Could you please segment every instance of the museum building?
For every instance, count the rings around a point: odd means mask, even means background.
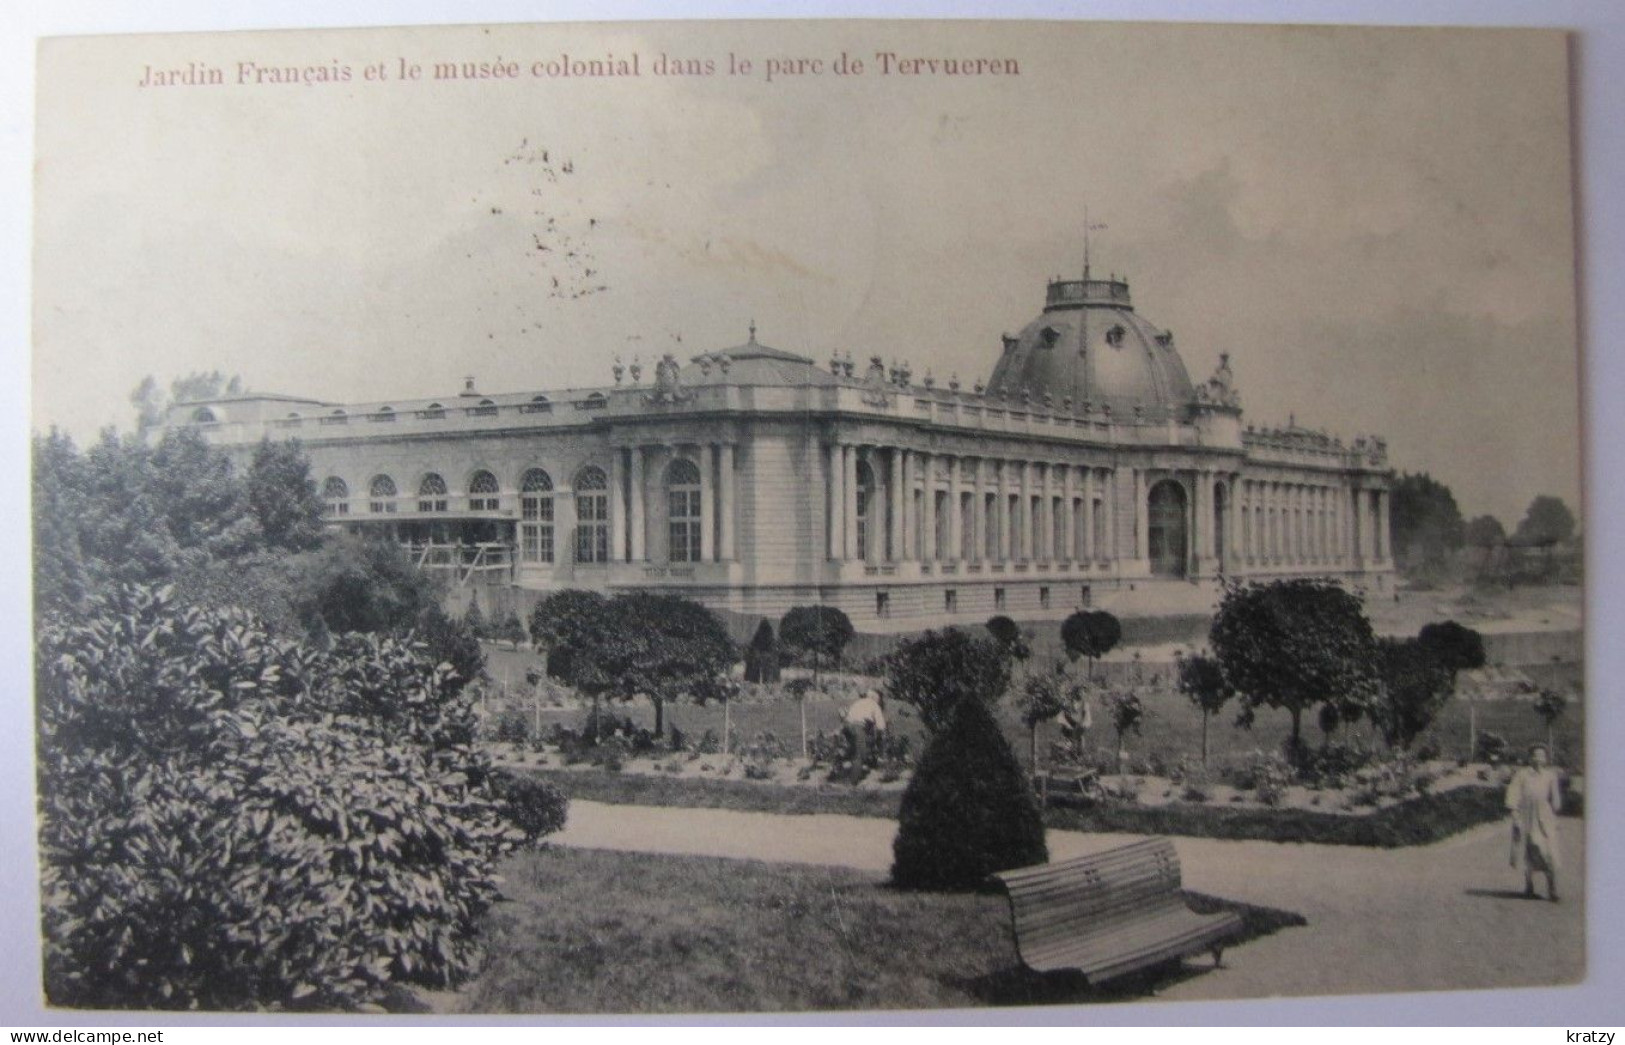
[[[866,632],[905,631],[1005,614],[1020,620],[1057,619],[1088,605],[1126,615],[1204,612],[1214,604],[1220,579],[1322,575],[1376,592],[1392,588],[1388,517],[1391,480],[1383,439],[1342,440],[1297,424],[1267,429],[1247,425],[1227,355],[1208,381],[1193,384],[1171,336],[1135,311],[1126,278],[1092,279],[1049,282],[1042,312],[1015,336],[1006,335],[986,384],[943,383],[874,357],[864,366],[837,354],[824,363],[759,343],[753,324],[745,343],[681,362],[668,355],[649,372],[616,361],[606,387],[483,395],[471,377],[459,395],[408,402],[344,404],[280,395],[250,394],[176,405],[167,419],[245,457],[263,439],[297,439],[310,459],[330,525],[389,534],[423,567],[479,594],[487,611],[527,607],[550,590],[650,590],[684,594],[748,622],[806,604],[836,605]]]

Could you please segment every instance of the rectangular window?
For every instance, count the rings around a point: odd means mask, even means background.
[[[989,561],[996,561],[1000,558],[999,551],[999,531],[997,515],[997,494],[989,493],[984,496],[983,513],[984,541],[984,558]]]
[[[1096,499],[1093,503],[1092,535],[1095,558],[1100,561],[1106,561],[1111,558],[1107,545],[1106,530],[1107,517],[1104,502]]]
[[[600,493],[578,493],[576,497],[577,519],[575,557],[578,563],[603,563],[608,561],[608,527],[607,496]]]
[[[1051,517],[1052,521],[1051,539],[1052,549],[1052,560],[1061,561],[1067,558],[1065,543],[1065,528],[1066,522],[1064,500],[1055,497],[1052,501]]]
[[[949,589],[944,592],[944,608],[945,612],[951,614],[957,612],[957,590]]]
[[[675,563],[691,563],[701,561],[701,495],[698,489],[690,488],[671,489],[669,496],[669,560]]]
[[[544,497],[524,496],[522,500],[522,518],[520,526],[521,556],[523,561],[531,563],[552,563],[554,559],[554,508],[551,496]]]
[[[1051,587],[1044,586],[1039,588],[1039,595],[1040,607],[1044,609],[1050,608],[1051,604]]]
[[[889,617],[889,593],[885,592],[876,592],[876,616],[882,618]]]
[[[496,496],[470,496],[470,511],[498,511],[500,507],[500,498]]]
[[[1001,587],[994,590],[994,606],[996,610],[1002,610],[1006,608],[1006,589]]]
[[[1023,556],[1022,538],[1023,528],[1021,524],[1021,497],[1015,494],[1009,495],[1006,524],[1009,532],[1009,551],[1008,558],[1012,560],[1020,560]]]
[[[1090,585],[1082,585],[1080,595],[1081,605],[1086,608],[1092,606],[1092,593]]]

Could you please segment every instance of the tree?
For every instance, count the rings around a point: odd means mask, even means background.
[[[463,616],[463,622],[469,631],[477,640],[488,637],[489,626],[480,606],[477,591],[471,594],[469,604]]]
[[[240,377],[235,374],[228,378],[218,370],[204,372],[194,372],[172,380],[166,395],[152,375],[146,375],[128,398],[137,411],[137,430],[143,432],[160,426],[170,406],[199,401],[217,399],[225,395],[239,395],[246,389]]]
[[[934,734],[948,724],[957,705],[968,700],[986,704],[994,703],[1004,692],[1010,681],[1010,661],[992,641],[974,638],[959,629],[950,628],[941,632],[927,631],[921,636],[904,642],[884,658],[885,689],[892,698],[915,707],[925,728]]]
[[[1507,535],[1504,527],[1498,519],[1491,515],[1485,514],[1473,518],[1465,524],[1464,533],[1465,543],[1472,548],[1492,549],[1504,543]]]
[[[788,611],[779,623],[779,643],[798,660],[812,663],[816,679],[823,664],[830,663],[839,664],[843,651],[854,635],[855,630],[848,616],[838,608],[823,606],[798,606]]]
[[[1008,616],[999,615],[991,618],[984,624],[994,642],[1003,653],[1014,661],[1023,662],[1030,656],[1031,650],[1019,626]]]
[[[1130,732],[1138,734],[1147,712],[1137,692],[1132,689],[1107,690],[1104,699],[1104,703],[1115,732],[1115,773],[1122,774],[1122,749],[1125,736]]]
[[[53,427],[47,435],[32,436],[31,502],[33,529],[33,595],[36,615],[81,605],[92,586],[91,571],[80,543],[78,521],[84,509],[84,462],[70,438]]]
[[[1482,634],[1450,619],[1444,622],[1433,622],[1422,626],[1416,640],[1431,652],[1434,658],[1449,674],[1450,690],[1454,691],[1459,671],[1482,668],[1488,662]],[[1469,696],[1469,752],[1476,753],[1478,749],[1476,723],[1477,701]]]
[[[1358,598],[1332,581],[1313,577],[1227,585],[1210,631],[1210,645],[1226,679],[1236,689],[1244,706],[1238,723],[1249,726],[1258,707],[1285,710],[1291,717],[1290,755],[1302,759],[1301,719],[1303,712],[1328,701],[1352,712],[1368,700],[1373,687],[1374,635]]]
[[[500,640],[508,642],[515,650],[528,639],[528,634],[516,611],[510,610],[502,619],[498,629]]]
[[[610,625],[607,598],[595,592],[571,589],[551,593],[534,606],[530,623],[530,634],[538,649],[545,651],[545,667],[548,675],[594,699],[596,712],[596,699],[609,689],[610,681],[601,663],[592,657],[593,645]]]
[[[745,681],[760,684],[778,683],[780,676],[778,646],[771,623],[765,619],[760,622],[745,653]]]
[[[447,614],[438,603],[431,601],[421,612],[417,625],[415,636],[432,662],[448,666],[452,673],[448,684],[456,691],[485,675],[486,658],[476,633],[466,619],[460,621]]]
[[[1554,745],[1554,731],[1555,723],[1565,712],[1568,702],[1567,698],[1561,692],[1551,689],[1542,689],[1533,704],[1533,709],[1546,725],[1546,744],[1550,758],[1555,762],[1556,752]]]
[[[35,657],[46,992],[56,1006],[129,1008],[349,1008],[380,1003],[395,980],[439,987],[454,985],[477,969],[479,916],[497,899],[495,863],[522,834],[506,825],[482,755],[466,739],[473,710],[446,686],[445,675],[395,639],[355,636],[332,651],[272,639],[250,614],[179,608],[165,591],[119,585],[94,595],[81,615],[50,615],[41,622]]]
[[[1436,648],[1416,639],[1379,638],[1377,647],[1379,686],[1377,696],[1371,707],[1372,718],[1389,746],[1405,750],[1427,729],[1450,696],[1453,685],[1453,673],[1440,657]]]
[[[596,698],[603,694],[623,701],[646,695],[655,708],[655,735],[663,736],[665,703],[686,696],[702,703],[727,696],[728,673],[738,653],[719,617],[699,604],[677,596],[640,592],[623,593],[607,600],[590,592],[559,592],[538,603],[532,619],[532,634],[549,649],[547,672]]]
[[[400,546],[385,538],[338,534],[312,555],[299,598],[301,618],[308,628],[315,628],[317,618],[328,632],[404,633],[416,624],[427,606],[438,601],[434,583],[417,569]]]
[[[323,535],[323,506],[310,472],[310,463],[294,440],[274,444],[267,438],[255,449],[246,478],[246,496],[249,509],[258,523],[264,543],[269,547],[297,552],[312,549],[320,545]]]
[[[1075,706],[1083,698],[1080,689],[1067,675],[1063,664],[1057,663],[1053,671],[1032,673],[1024,679],[1021,687],[1019,708],[1022,720],[1030,730],[1029,765],[1035,773],[1038,769],[1037,729],[1041,723],[1057,718]]]
[[[1090,675],[1092,679],[1095,660],[1115,648],[1121,639],[1122,631],[1120,623],[1116,617],[1108,612],[1102,611],[1080,611],[1072,614],[1062,623],[1061,634],[1063,644],[1068,654],[1074,661],[1080,656],[1088,659]]]
[[[1180,657],[1177,661],[1177,688],[1202,714],[1202,763],[1207,766],[1209,753],[1209,719],[1220,712],[1235,695],[1234,690],[1227,684],[1218,661],[1210,656],[1199,654],[1188,657]]]
[[[1562,500],[1554,496],[1543,495],[1533,498],[1512,539],[1517,543],[1529,546],[1548,547],[1568,541],[1574,536],[1576,523],[1574,515]]]
[[[1450,552],[1459,549],[1464,541],[1465,529],[1459,509],[1449,488],[1425,473],[1400,475],[1394,482],[1391,495],[1391,536],[1396,562],[1403,567],[1443,564]]]
[[[947,721],[933,735],[901,801],[891,876],[893,884],[903,888],[961,890],[979,888],[993,872],[1047,862],[1048,856],[1038,801],[984,700],[963,700],[954,706]]]

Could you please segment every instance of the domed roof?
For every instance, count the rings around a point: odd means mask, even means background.
[[[1109,405],[1115,414],[1131,413],[1137,405],[1150,414],[1176,413],[1196,398],[1192,382],[1169,333],[1151,325],[1134,312],[1126,281],[1086,279],[1050,282],[1044,311],[1014,338],[1005,338],[1005,349],[988,382],[989,392],[1010,396],[1050,394],[1058,405],[1070,396],[1074,404]]]

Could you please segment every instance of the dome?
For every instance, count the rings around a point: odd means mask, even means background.
[[[1149,324],[1134,311],[1126,280],[1084,280],[1054,281],[1048,285],[1044,311],[1015,337],[1005,337],[1005,350],[988,383],[989,392],[1016,397],[1029,390],[1035,398],[1049,393],[1058,406],[1069,396],[1075,404],[1109,405],[1114,414],[1132,413],[1137,406],[1150,415],[1177,413],[1196,398],[1193,385],[1169,333]]]

